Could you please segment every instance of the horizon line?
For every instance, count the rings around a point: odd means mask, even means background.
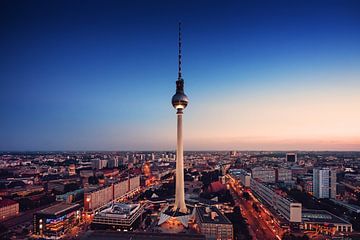
[[[184,150],[184,152],[229,152],[233,151],[242,152],[360,152],[360,150],[333,150],[329,149],[323,150],[305,150],[301,149],[295,150],[278,150],[280,149],[274,150],[243,150],[229,149],[225,149],[219,150],[221,149],[213,150]],[[176,150],[0,150],[0,153],[8,153],[27,152],[176,152]]]

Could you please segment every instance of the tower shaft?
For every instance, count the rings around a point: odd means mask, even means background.
[[[178,109],[177,116],[177,140],[176,161],[176,185],[175,202],[173,210],[175,211],[178,210],[178,211],[183,213],[187,213],[187,208],[185,203],[184,182],[184,172],[183,151],[183,140],[182,127],[183,123],[182,122],[183,114],[182,110]]]

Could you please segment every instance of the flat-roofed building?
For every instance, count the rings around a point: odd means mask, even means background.
[[[242,186],[246,187],[250,187],[250,183],[251,175],[250,173],[243,169],[230,169],[229,172],[230,175],[234,178],[239,181]]]
[[[96,214],[92,222],[92,226],[95,228],[99,228],[104,229],[104,228],[132,230],[135,223],[139,218],[142,214],[144,210],[143,206],[140,204],[131,204],[117,203],[113,203],[112,205]]]
[[[256,167],[251,170],[251,176],[253,179],[257,179],[263,182],[270,183],[275,183],[276,179],[275,169],[272,168]]]
[[[18,203],[15,201],[8,199],[4,199],[0,197],[0,221],[4,220],[10,217],[15,216],[19,214],[19,203]]]
[[[286,183],[292,181],[292,173],[291,169],[283,168],[276,168],[275,170],[276,182],[284,182]]]
[[[107,166],[107,162],[109,162],[105,159],[93,159],[92,162],[92,168],[95,169],[99,170],[105,168]]]
[[[305,209],[302,211],[303,229],[307,231],[314,231],[322,233],[329,234],[333,235],[338,232],[353,232],[352,224],[345,220],[330,213],[330,212],[323,210],[319,210]]]
[[[33,228],[33,232],[36,238],[46,238],[59,239],[73,226],[81,220],[81,214],[80,210],[81,206],[78,204],[70,204],[63,202],[58,204],[57,204],[37,212],[34,215]]]
[[[295,153],[286,153],[286,162],[290,162],[295,163],[297,162],[297,154]]]
[[[220,212],[218,208],[211,206],[213,207],[196,207],[196,214],[195,212],[196,221],[200,233],[206,236],[206,239],[230,240],[234,239],[233,238],[233,226],[231,222]]]
[[[273,209],[278,214],[282,217],[286,219],[290,223],[295,223],[299,224],[302,220],[302,204],[294,201],[275,189],[272,185],[261,182],[251,178],[251,187],[250,185],[251,190],[254,194],[256,196],[269,207]]]
[[[84,195],[84,209],[87,211],[93,211],[99,208],[112,201],[113,199],[113,186],[112,185],[108,186],[98,187],[94,189],[86,189]]]
[[[140,187],[140,176],[136,176],[120,181],[116,181],[107,185],[99,187],[93,187],[85,189],[84,198],[84,208],[86,212],[93,212],[111,202],[119,199],[119,198],[131,196],[133,194],[137,193]]]

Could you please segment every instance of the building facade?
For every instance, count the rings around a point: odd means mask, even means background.
[[[284,183],[292,181],[292,173],[291,169],[283,168],[276,168],[275,170],[276,182],[286,182]]]
[[[233,240],[233,226],[231,222],[220,212],[218,208],[214,207],[196,207],[196,211],[195,215],[197,226],[198,224],[198,229],[200,233],[206,236],[206,239],[229,240]]]
[[[295,201],[287,197],[282,195],[276,191],[273,187],[265,183],[260,182],[254,179],[251,179],[251,183],[250,187],[252,192],[263,202],[269,207],[273,209],[279,215],[284,218],[290,223],[296,223],[300,224],[302,220],[302,204]]]
[[[140,186],[140,176],[135,176],[128,179],[122,181],[118,181],[111,184],[96,188],[92,189],[87,189],[84,194],[84,209],[86,212],[90,212],[94,211],[119,198],[136,191]]]
[[[261,181],[261,182],[270,183],[275,183],[276,181],[276,176],[275,169],[272,168],[256,167],[251,170],[251,176],[253,179],[257,179]]]
[[[15,216],[19,214],[19,203],[9,199],[4,199],[0,198],[0,221],[7,219],[10,217]]]
[[[332,170],[328,168],[315,168],[313,171],[313,195],[317,198],[330,198],[335,199],[336,197],[336,171]]]
[[[112,229],[121,229],[132,230],[136,222],[140,222],[137,220],[140,219],[142,214],[144,210],[143,205],[139,204],[134,204],[114,203],[113,205],[103,210],[96,214],[92,222],[92,226],[96,228],[105,229],[109,228]]]
[[[46,238],[57,239],[62,238],[67,231],[73,226],[77,224],[81,219],[81,214],[80,210],[81,206],[78,204],[68,204],[63,202],[53,206],[47,208],[35,213],[34,215],[33,228],[34,237],[39,238]]]
[[[108,161],[104,159],[93,159],[92,162],[92,168],[97,169],[97,170],[102,169],[107,167],[107,163]]]
[[[234,178],[239,181],[242,186],[246,187],[250,187],[250,183],[251,175],[250,173],[242,169],[231,169],[230,171],[229,169],[229,174]]]

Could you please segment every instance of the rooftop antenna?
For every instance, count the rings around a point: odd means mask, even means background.
[[[181,22],[179,22],[179,32],[178,47],[178,80],[182,79],[181,66],[181,62],[182,64],[181,59]]]

